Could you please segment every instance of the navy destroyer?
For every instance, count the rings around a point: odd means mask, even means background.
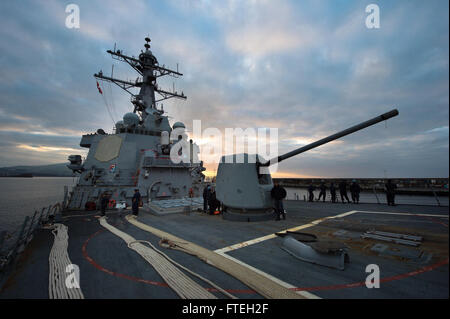
[[[94,134],[83,135],[79,146],[90,148],[86,159],[82,164],[81,155],[73,155],[69,157],[71,164],[67,167],[80,174],[78,185],[74,188],[67,204],[67,209],[79,209],[84,207],[87,202],[96,200],[101,193],[108,192],[111,202],[130,204],[135,189],[139,189],[144,201],[150,201],[154,199],[177,199],[199,197],[204,176],[201,172],[205,170],[198,158],[198,146],[191,140],[187,143],[184,124],[178,121],[171,126],[160,102],[171,98],[186,99],[184,93],[172,92],[158,88],[157,79],[164,76],[183,76],[180,72],[159,65],[158,61],[150,49],[150,38],[146,37],[145,50],[140,53],[138,58],[128,56],[119,50],[108,50],[112,57],[129,65],[141,76],[133,82],[106,76],[101,71],[94,75],[99,80],[112,82],[131,95],[131,101],[134,107],[132,112],[124,114],[122,121],[116,122],[114,134],[106,134],[101,128]],[[139,94],[133,94],[131,88],[139,88]],[[181,148],[183,141],[186,147]]]
[[[180,72],[161,66],[150,50],[150,39],[146,38],[145,49],[135,58],[115,49],[107,51],[112,57],[128,64],[141,76],[135,81],[126,81],[99,73],[95,74],[96,80],[113,82],[130,94],[133,110],[116,123],[113,134],[108,134],[100,129],[95,133],[82,136],[80,145],[90,150],[84,162],[80,155],[71,155],[68,167],[79,175],[79,182],[71,191],[67,190],[63,201],[39,211],[25,221],[11,249],[1,251],[0,298],[162,298],[166,299],[263,298],[315,299],[326,298],[448,298],[448,207],[403,205],[392,206],[364,203],[357,204],[313,203],[297,200],[285,201],[286,220],[276,221],[271,217],[270,189],[273,185],[270,175],[261,175],[259,169],[270,165],[272,161],[223,165],[218,175],[217,196],[222,202],[225,214],[211,215],[202,212],[204,179],[202,162],[198,158],[198,148],[192,140],[187,140],[184,123],[176,122],[171,126],[159,102],[169,98],[186,98],[185,93],[160,89],[156,79],[165,75],[182,76]],[[396,115],[396,110],[274,159],[280,161]],[[130,214],[129,206],[136,188],[142,194],[142,207],[137,217]],[[108,195],[107,217],[100,216],[97,210],[101,196]],[[130,88],[139,88],[139,94],[133,94]]]

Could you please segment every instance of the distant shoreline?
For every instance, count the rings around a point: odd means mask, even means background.
[[[6,176],[0,176],[1,177],[10,177],[25,178],[31,178],[34,176],[30,173],[23,173],[19,174]]]

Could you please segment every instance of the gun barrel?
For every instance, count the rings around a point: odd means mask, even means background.
[[[266,163],[262,163],[261,166],[269,166],[275,163],[280,162],[284,160],[304,152],[345,136],[378,123],[384,120],[397,116],[399,113],[397,109],[395,109],[376,117],[369,120],[356,125],[337,133],[329,136],[307,145],[272,159]]]

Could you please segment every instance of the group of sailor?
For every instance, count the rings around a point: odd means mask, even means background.
[[[396,185],[389,179],[385,186],[385,191],[388,205],[395,206],[395,195]],[[350,192],[351,194],[352,202],[357,204],[359,203],[361,188],[356,180],[352,180],[352,182],[349,187]],[[342,203],[352,203],[348,197],[347,192],[347,184],[346,180],[342,180],[338,185],[340,196]],[[323,200],[324,203],[326,199],[326,194],[327,188],[323,179],[319,187],[320,192],[317,201]],[[332,181],[330,185],[331,202],[333,203],[337,202],[336,187]],[[308,189],[309,198],[307,199],[311,202],[315,201],[314,200],[314,194],[315,186],[311,183]]]

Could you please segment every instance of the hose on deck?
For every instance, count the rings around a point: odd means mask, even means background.
[[[152,248],[145,245],[133,238],[133,237],[109,224],[103,216],[99,220],[101,225],[115,235],[119,237],[126,242],[129,248],[135,251],[144,258],[147,262],[151,264],[169,286],[171,288],[183,299],[215,299],[218,298],[195,282],[175,266],[176,263],[172,263],[168,258],[159,252],[156,251],[151,243],[147,242]],[[197,273],[196,277],[200,277]]]
[[[164,240],[162,242],[170,248],[179,250],[192,255],[196,256],[205,262],[229,274],[260,294],[266,298],[287,299],[300,299],[307,298],[299,294],[282,286],[276,282],[254,271],[203,247],[187,241],[165,232],[138,221],[135,216],[129,215],[125,217],[130,223],[139,228],[155,235]]]
[[[52,232],[54,236],[54,242],[49,257],[49,299],[84,299],[84,295],[79,287],[79,274],[73,274],[71,275],[67,272],[74,269],[68,266],[72,264],[67,251],[68,245],[68,227],[62,224],[54,224]],[[72,279],[72,282],[68,283],[68,279]]]
[[[239,299],[214,283],[206,278],[194,272],[180,264],[175,261],[168,256],[166,254],[159,250],[155,247],[150,242],[142,240],[137,240],[136,242],[146,243],[150,246],[157,252],[163,256],[172,263],[178,267],[184,270],[194,276],[198,278],[207,283],[231,299]],[[129,246],[131,249],[130,245]]]

